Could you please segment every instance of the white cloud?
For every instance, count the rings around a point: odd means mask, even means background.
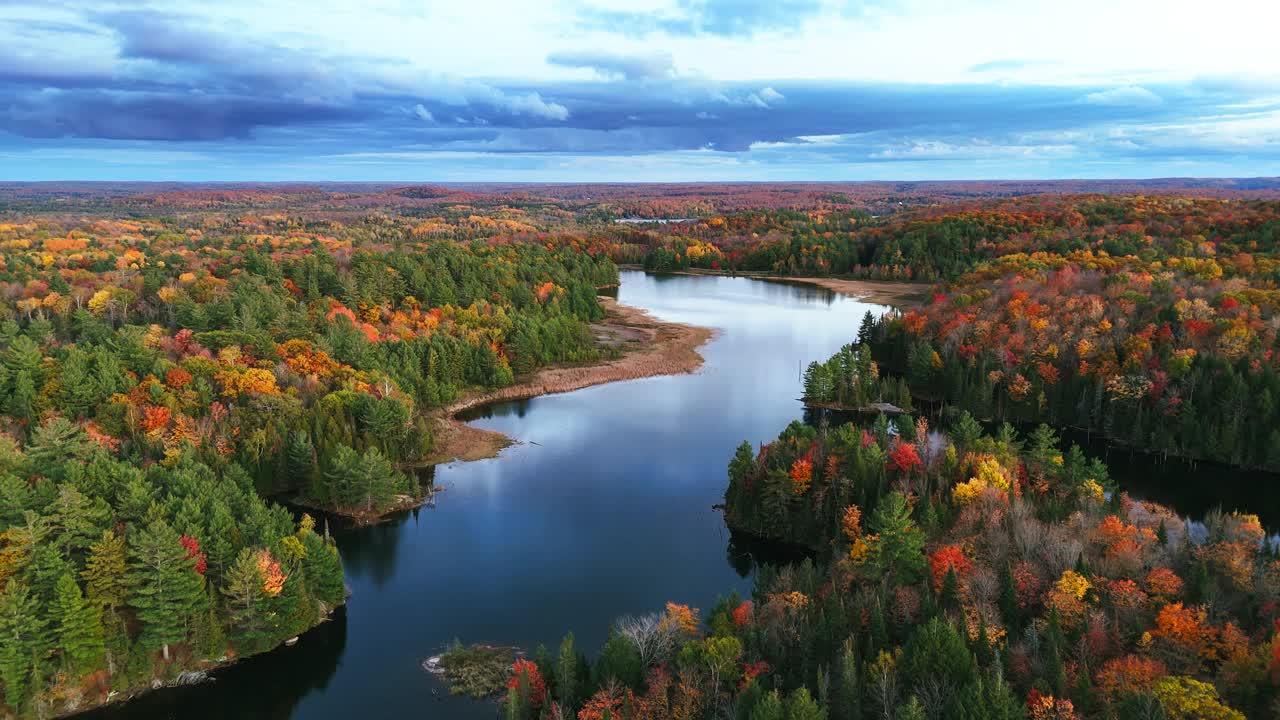
[[[568,119],[569,111],[565,106],[558,103],[545,101],[537,92],[531,92],[523,95],[515,95],[499,93],[500,98],[495,104],[515,114],[562,121]]]
[[[431,112],[420,103],[413,108],[414,115],[425,122],[434,124],[435,119]]]
[[[871,153],[870,158],[878,160],[914,160],[1005,159],[1042,159],[1059,158],[1073,154],[1077,151],[1076,146],[1063,144],[1051,145],[1000,144],[977,140],[961,144],[928,140],[916,140],[902,145],[890,147]]]
[[[1161,104],[1164,100],[1154,93],[1140,86],[1129,85],[1091,93],[1084,96],[1082,102],[1098,105],[1127,106],[1148,106]]]
[[[771,87],[764,87],[758,94],[761,100],[769,104],[774,104],[783,101],[785,97]]]
[[[763,109],[767,109],[775,106],[785,99],[783,95],[775,90],[771,87],[766,87],[758,91],[747,95],[739,102]]]

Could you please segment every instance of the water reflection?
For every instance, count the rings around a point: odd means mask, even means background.
[[[205,719],[282,720],[295,717],[299,701],[313,692],[324,692],[340,666],[347,639],[347,615],[345,609],[338,609],[329,621],[318,626],[300,638],[298,644],[248,659],[218,671],[207,683],[149,693],[127,703],[102,709],[83,716],[106,720],[141,718]]]
[[[740,441],[767,442],[799,414],[800,369],[810,361],[824,359],[853,338],[864,312],[883,309],[809,286],[707,276],[653,276],[627,271],[617,292],[619,301],[647,309],[660,318],[717,328],[719,334],[702,349],[707,364],[695,375],[644,379],[496,406],[476,413],[474,423],[525,441],[491,460],[435,468],[436,505],[372,527],[335,530],[351,589],[342,648],[323,647],[320,658],[297,664],[285,653],[267,655],[250,676],[228,674],[209,690],[221,704],[212,712],[204,691],[165,693],[169,700],[129,705],[128,717],[250,717],[268,706],[276,717],[319,718],[382,717],[491,718],[496,707],[449,696],[419,663],[454,640],[551,647],[570,629],[582,648],[599,648],[614,617],[651,612],[671,600],[706,608],[731,591],[747,594],[756,563],[772,561],[762,547],[730,534],[714,506],[723,500],[726,464]]]

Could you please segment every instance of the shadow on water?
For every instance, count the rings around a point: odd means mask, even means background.
[[[493,718],[498,706],[452,697],[420,664],[453,641],[555,647],[566,631],[574,631],[578,646],[592,652],[601,647],[615,618],[652,612],[671,600],[707,609],[729,592],[750,593],[751,577],[760,565],[792,561],[804,555],[729,533],[715,505],[723,500],[726,466],[740,442],[769,442],[799,414],[800,367],[827,357],[852,339],[864,314],[886,309],[816,288],[727,277],[655,276],[629,271],[616,292],[620,302],[645,309],[664,320],[715,328],[720,332],[700,349],[707,363],[695,374],[646,378],[479,409],[466,417],[477,426],[521,440],[494,459],[439,465],[433,473],[436,503],[371,526],[353,527],[330,517],[327,525],[337,541],[351,593],[342,623],[330,623],[291,647],[228,669],[210,686],[157,693],[101,716],[114,718],[296,718],[409,717],[448,720]]]
[[[78,717],[100,720],[128,720],[139,717],[170,718],[177,720],[224,720],[230,718],[241,720],[282,720],[293,717],[299,699],[313,692],[325,690],[339,666],[347,642],[347,617],[345,608],[339,608],[330,619],[302,635],[294,646],[281,648],[243,660],[214,672],[210,680],[201,684],[164,689],[146,694],[128,702],[100,709]]]
[[[731,529],[726,549],[726,557],[731,567],[744,579],[753,577],[756,570],[763,566],[781,567],[785,565],[799,563],[806,559],[814,558],[817,554],[805,548],[763,538],[741,531]]]
[[[1065,449],[1077,444],[1087,457],[1101,459],[1107,466],[1110,477],[1121,491],[1128,492],[1133,499],[1155,502],[1167,506],[1186,519],[1198,521],[1214,510],[1237,511],[1258,515],[1264,527],[1274,530],[1280,528],[1280,475],[1264,471],[1236,468],[1209,461],[1195,461],[1175,456],[1166,457],[1110,443],[1099,434],[1076,429],[1056,427],[1060,439],[1059,447]],[[846,412],[807,408],[804,412],[805,423],[816,426],[825,420],[832,425],[859,420],[857,416]],[[937,404],[923,403],[916,411],[926,413],[934,423],[939,414]],[[1038,426],[1033,423],[1012,423],[1023,439]],[[982,423],[988,432],[994,432],[999,423]]]

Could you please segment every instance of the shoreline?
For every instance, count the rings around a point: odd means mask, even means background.
[[[54,711],[49,717],[55,720],[79,717],[114,706],[120,706],[152,693],[202,685],[217,682],[216,674],[232,667],[296,645],[304,637],[324,625],[333,621],[335,614],[346,611],[346,597],[342,602],[330,608],[320,616],[316,623],[301,631],[296,635],[268,648],[251,654],[226,656],[216,659],[204,659],[200,666],[184,670],[171,680],[165,681],[154,679],[152,683],[147,685],[110,691],[102,700],[85,704],[62,712]]]
[[[498,457],[504,449],[521,442],[503,433],[476,427],[457,416],[489,405],[569,392],[593,386],[656,376],[689,374],[700,368],[705,360],[696,349],[716,335],[715,329],[659,320],[643,309],[625,305],[608,296],[597,297],[606,314],[604,319],[590,326],[601,348],[621,351],[620,357],[581,364],[547,366],[510,386],[483,391],[470,390],[450,404],[434,409],[429,415],[436,441],[436,449],[413,467],[423,468],[455,462],[470,462]],[[922,283],[835,278],[778,276],[756,272],[740,273],[692,269],[667,274],[742,277],[769,282],[815,285],[848,297],[898,307],[908,307],[922,302],[930,286]],[[429,492],[419,498],[399,497],[393,506],[381,512],[367,513],[316,507],[299,498],[293,500],[296,504],[347,518],[360,526],[375,524],[397,514],[420,507],[431,497]],[[633,266],[619,266],[623,269],[640,269]]]
[[[815,285],[857,299],[897,307],[908,307],[921,304],[927,297],[932,284],[898,281],[886,281],[828,277],[782,277],[760,276],[755,279],[779,282],[794,282]]]
[[[787,276],[758,271],[747,271],[737,272],[692,268],[656,274],[703,276],[739,277],[777,283],[814,285],[854,299],[898,307],[908,307],[923,304],[934,284],[910,281],[874,280],[842,277]],[[620,269],[643,270],[639,265],[619,265]]]
[[[526,379],[506,387],[466,395],[433,413],[438,448],[421,464],[432,465],[492,458],[518,441],[500,432],[477,428],[457,418],[459,414],[495,403],[523,400],[577,390],[597,385],[656,376],[690,374],[701,367],[705,359],[696,350],[715,335],[715,329],[659,320],[643,309],[622,304],[611,298],[599,297],[607,316],[591,326],[601,346],[622,351],[620,357],[582,365],[561,365],[542,368]]]

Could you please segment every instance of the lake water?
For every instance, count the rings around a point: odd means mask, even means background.
[[[454,697],[420,665],[452,640],[555,648],[566,631],[574,631],[579,647],[592,654],[601,646],[614,617],[660,610],[668,600],[708,609],[721,594],[749,592],[751,559],[733,546],[715,503],[721,502],[727,463],[739,442],[770,442],[787,423],[801,416],[799,370],[811,360],[822,360],[853,339],[863,314],[885,310],[816,287],[712,276],[657,276],[626,270],[618,290],[619,301],[648,310],[661,319],[717,328],[719,334],[701,349],[707,363],[697,374],[636,380],[487,408],[473,422],[523,440],[494,459],[436,468],[437,504],[373,527],[346,530],[336,533],[352,594],[344,614],[303,636],[297,645],[253,658],[218,673],[212,684],[154,692],[128,704],[94,713],[97,718],[493,718],[498,705]]]

